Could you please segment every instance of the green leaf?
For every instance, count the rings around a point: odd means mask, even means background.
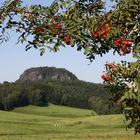
[[[41,48],[40,51],[40,55],[42,56],[45,52],[45,48]]]
[[[134,108],[132,107],[126,107],[123,109],[128,110],[132,110]]]

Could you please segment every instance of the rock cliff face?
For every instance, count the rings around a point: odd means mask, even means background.
[[[62,68],[48,67],[35,67],[37,68],[32,68],[25,70],[23,74],[22,74],[18,80],[19,81],[31,81],[46,80],[59,80],[63,81],[64,80],[78,80],[76,76],[67,70]]]

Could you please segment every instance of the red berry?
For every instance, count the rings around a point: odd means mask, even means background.
[[[126,42],[125,43],[125,44],[127,47],[131,47],[132,46],[132,42],[128,41]]]
[[[93,29],[93,33],[98,33],[97,29]]]
[[[105,34],[101,37],[104,39],[106,39],[108,35],[106,34]]]
[[[108,69],[113,69],[114,67],[114,65],[112,64],[106,64],[106,67],[110,68]]]
[[[124,45],[122,45],[121,48],[124,52],[126,50],[126,46]]]
[[[121,46],[121,42],[122,40],[121,39],[117,39],[114,41],[114,45],[120,47]]]
[[[97,29],[93,29],[92,31],[92,35],[97,38],[99,37],[99,33],[98,33]]]
[[[72,44],[71,43],[70,37],[68,36],[64,36],[63,41],[68,45]]]
[[[106,28],[102,30],[101,35],[107,34],[109,30],[109,28]]]
[[[55,29],[61,29],[62,28],[61,24],[57,23],[56,23],[53,25]]]
[[[107,77],[106,76],[106,81],[111,81],[112,79],[113,78]]]
[[[103,75],[100,77],[104,80],[107,78],[105,77],[107,76]]]
[[[101,33],[101,35],[107,34],[106,33],[106,31],[104,29]]]
[[[97,33],[94,35],[97,39],[99,36],[99,34]]]

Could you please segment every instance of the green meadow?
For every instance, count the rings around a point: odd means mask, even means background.
[[[134,135],[134,134],[133,130],[127,130],[126,132],[125,126],[126,128],[126,123],[124,118],[123,115],[102,115],[100,116],[95,113],[92,110],[82,109],[73,108],[69,107],[52,105],[52,103],[49,107],[45,107],[29,106],[17,108],[15,110],[7,112],[5,111],[0,111],[0,140],[138,140],[140,139],[140,135]]]

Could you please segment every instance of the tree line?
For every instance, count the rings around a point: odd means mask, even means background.
[[[92,109],[98,114],[106,114],[117,113],[121,113],[121,109],[116,105],[114,104],[112,108],[111,96],[112,97],[111,93],[107,92],[104,88],[102,84],[95,84],[87,82],[77,80],[75,81],[66,80],[66,81],[55,80],[51,80],[49,81],[42,81],[26,82],[17,82],[13,83],[5,82],[2,84],[0,84],[0,109],[3,110],[11,110],[15,108],[15,107],[19,107],[28,105],[47,106],[51,103],[58,105],[62,105],[74,107]]]

